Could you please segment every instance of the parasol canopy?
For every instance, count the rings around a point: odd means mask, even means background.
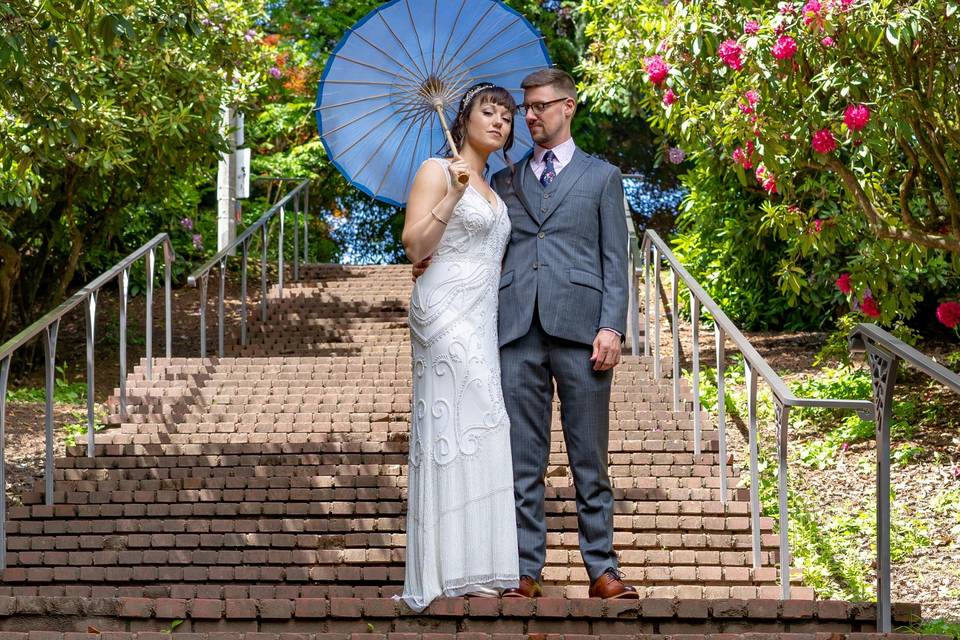
[[[315,111],[319,132],[328,157],[351,184],[375,199],[403,207],[415,173],[424,159],[444,153],[445,136],[437,108],[452,122],[465,89],[479,82],[490,82],[508,89],[519,104],[522,100],[521,80],[529,73],[552,65],[541,35],[520,13],[496,0],[393,0],[374,10],[347,31],[328,60],[319,85]],[[514,118],[515,140],[509,155],[516,160],[534,146],[523,118]],[[501,152],[489,156],[491,173],[507,165]]]

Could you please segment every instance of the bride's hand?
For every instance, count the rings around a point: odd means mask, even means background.
[[[448,170],[451,176],[452,188],[459,198],[465,191],[469,182],[469,166],[460,156],[456,156],[448,163]]]

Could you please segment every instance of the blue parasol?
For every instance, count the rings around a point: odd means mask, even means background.
[[[328,60],[320,82],[315,110],[319,132],[329,158],[350,183],[377,200],[403,207],[415,173],[423,159],[440,154],[446,143],[446,119],[453,120],[464,90],[477,82],[490,82],[507,88],[518,102],[522,101],[521,79],[531,72],[552,65],[541,34],[520,14],[498,0],[393,0],[374,10],[347,31]],[[534,145],[523,118],[514,118],[515,140],[510,156],[518,159]],[[501,152],[490,156],[490,171],[496,171],[506,164]]]

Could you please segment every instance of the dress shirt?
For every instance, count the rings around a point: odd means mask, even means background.
[[[573,138],[568,138],[566,141],[551,149],[555,156],[553,162],[554,169],[557,175],[570,163],[577,148]],[[530,160],[530,168],[538,180],[539,180],[545,168],[544,156],[548,149],[535,144],[532,156]]]

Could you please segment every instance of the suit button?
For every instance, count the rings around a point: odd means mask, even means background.
[[[540,263],[537,262],[533,263],[533,269],[536,270],[538,269],[540,265],[538,264]]]
[[[544,232],[540,232],[538,235],[539,240],[540,239],[544,239],[545,238],[545,234]]]
[[[541,212],[545,214],[547,211],[546,207],[542,207],[541,210]]]

